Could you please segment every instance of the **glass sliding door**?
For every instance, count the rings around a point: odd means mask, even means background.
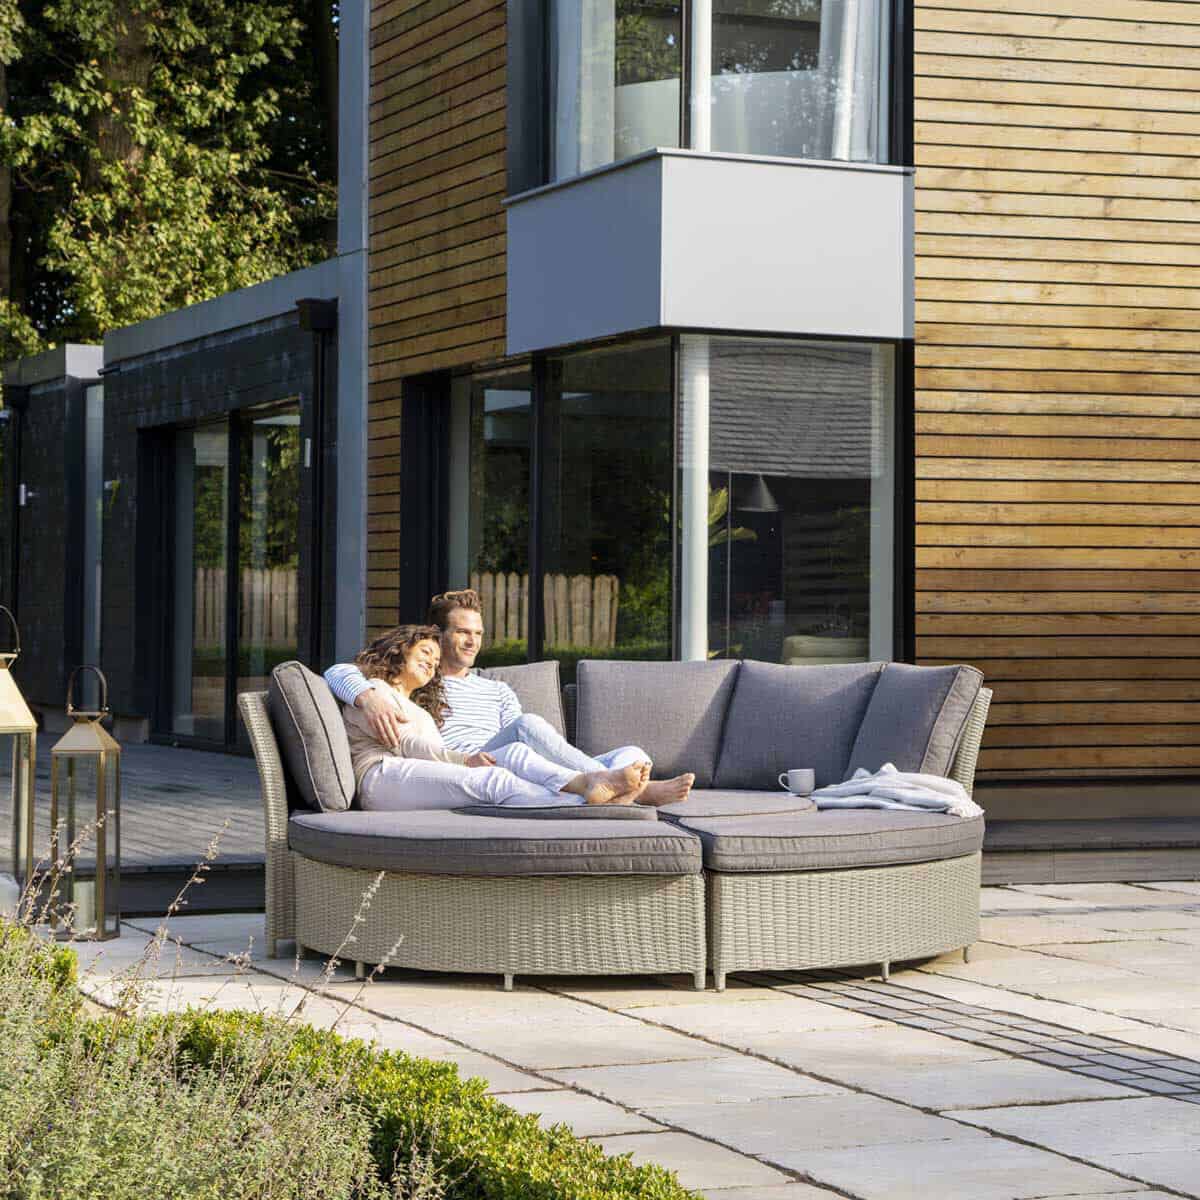
[[[673,447],[672,341],[664,339],[548,359],[542,416],[544,424],[541,530],[545,640],[542,657],[560,659],[568,679],[578,658],[664,659],[671,657],[671,606]]]
[[[474,587],[480,594],[483,607],[484,641],[479,663],[483,666],[526,661],[528,649],[532,376],[527,369],[456,379],[452,386],[451,458],[452,496],[447,553],[450,587]],[[411,619],[423,618],[424,614],[411,614]]]
[[[270,673],[277,664],[298,657],[299,502],[301,463],[300,413],[295,406],[269,415],[251,416],[239,429],[239,486],[238,559],[239,614],[237,691],[266,690]]]
[[[703,544],[702,556],[684,557],[681,596],[685,642],[693,634],[693,654],[792,663],[846,662],[891,657],[894,523],[893,350],[887,345],[690,336],[682,339],[681,443],[698,446],[692,465],[683,462],[680,491],[684,498],[681,541]],[[697,490],[698,467],[707,460],[703,494]],[[694,365],[699,357],[707,371],[701,383]]]
[[[265,690],[271,670],[280,662],[297,657],[300,640],[299,584],[301,463],[300,412],[295,403],[245,412],[216,423],[180,430],[174,435],[173,464],[174,471],[169,725],[162,733],[228,747],[243,740],[235,706],[238,691]]]
[[[174,552],[174,611],[173,616],[171,733],[219,742],[225,741],[226,713],[228,512],[230,433],[227,421],[209,426],[179,431],[175,439]]]

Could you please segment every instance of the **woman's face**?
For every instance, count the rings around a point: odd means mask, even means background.
[[[433,679],[437,672],[440,661],[440,646],[436,640],[427,639],[419,642],[407,650],[405,657],[405,672],[414,688],[423,687]]]

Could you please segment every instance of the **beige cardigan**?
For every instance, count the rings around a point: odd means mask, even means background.
[[[405,716],[399,743],[396,747],[386,747],[377,740],[363,711],[352,705],[343,705],[343,716],[346,726],[356,784],[359,788],[367,771],[376,764],[390,757],[414,758],[462,765],[466,764],[466,756],[445,746],[438,728],[432,716],[410,700],[401,692],[380,680],[372,679],[370,685],[388,695]]]

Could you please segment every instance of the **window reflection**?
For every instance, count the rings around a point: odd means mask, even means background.
[[[669,339],[565,356],[549,361],[544,414],[546,429],[542,521],[546,642],[543,657],[559,659],[569,679],[579,658],[665,659],[671,656],[671,518],[673,432],[672,357]]]
[[[526,661],[527,652],[529,593],[530,416],[532,391],[529,372],[521,370],[454,381],[451,460],[458,479],[452,483],[453,495],[467,499],[451,516],[448,553],[451,587],[472,586],[480,593],[484,611],[484,646],[478,662],[484,666]]]

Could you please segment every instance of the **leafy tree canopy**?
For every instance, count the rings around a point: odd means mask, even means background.
[[[65,340],[94,341],[106,331],[284,273],[325,257],[335,202],[331,121],[336,85],[322,71],[334,46],[335,10],[328,4],[281,0],[57,0],[48,4],[0,0],[0,59],[5,66],[0,133],[0,357],[13,357]]]

